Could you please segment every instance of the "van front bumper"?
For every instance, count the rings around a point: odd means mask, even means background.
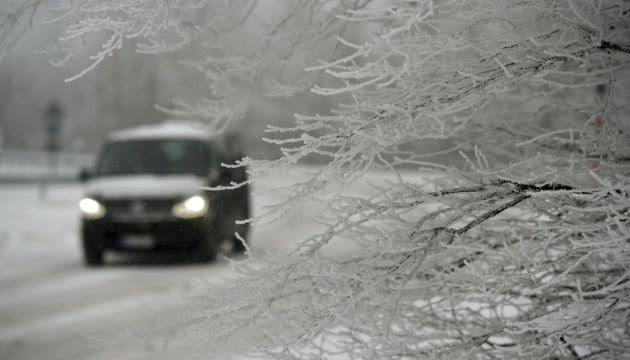
[[[157,221],[136,220],[132,221],[115,221],[105,218],[96,220],[82,220],[82,227],[83,245],[103,249],[126,251],[159,250],[163,249],[188,248],[192,247],[207,239],[208,235],[208,227],[205,218],[185,219],[168,219]]]

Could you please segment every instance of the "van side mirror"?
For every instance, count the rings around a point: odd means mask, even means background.
[[[92,176],[92,175],[91,171],[87,168],[81,168],[79,174],[79,181],[83,183],[87,182]]]
[[[220,176],[221,180],[227,183],[234,182],[239,183],[245,181],[247,178],[246,170],[245,167],[226,167],[220,166]]]

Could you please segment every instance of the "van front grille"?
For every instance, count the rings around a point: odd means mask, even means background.
[[[150,218],[170,216],[173,205],[179,200],[177,199],[115,199],[103,201],[107,214],[115,218],[120,219]]]

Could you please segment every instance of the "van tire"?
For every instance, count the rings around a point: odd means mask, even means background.
[[[216,246],[213,241],[208,238],[203,238],[199,244],[191,249],[191,256],[194,262],[210,262],[215,260],[217,255],[217,251]]]
[[[83,256],[84,264],[90,267],[102,266],[104,263],[104,259],[103,252],[101,249],[90,247],[85,247],[83,251]]]

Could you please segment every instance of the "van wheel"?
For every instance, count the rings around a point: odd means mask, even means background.
[[[85,265],[92,267],[98,266],[102,266],[104,263],[103,251],[97,248],[85,247],[83,251],[83,257]]]
[[[191,256],[194,261],[199,262],[209,262],[213,261],[216,257],[217,253],[216,245],[209,239],[205,238],[196,246],[191,249]]]

